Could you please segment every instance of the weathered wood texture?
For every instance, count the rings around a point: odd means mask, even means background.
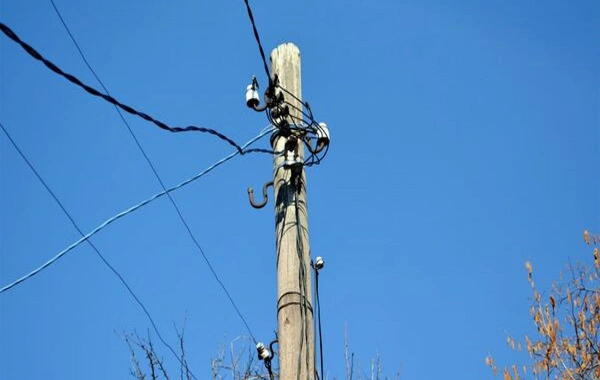
[[[303,167],[298,175],[300,181],[293,181],[292,170],[280,167],[286,159],[293,159],[293,153],[286,156],[274,155],[274,177],[276,233],[278,293],[277,310],[278,314],[279,362],[280,380],[314,379],[314,332],[312,302],[310,255],[308,234],[305,172]],[[274,74],[278,76],[280,85],[301,100],[300,52],[298,48],[290,42],[277,47],[271,54],[271,66]],[[296,109],[302,109],[302,103],[288,94],[284,94],[286,100],[296,107],[290,107],[291,116],[302,119],[301,112]],[[288,138],[276,135],[273,141],[274,152],[283,151]],[[304,158],[304,146],[300,145],[298,152],[300,157]]]

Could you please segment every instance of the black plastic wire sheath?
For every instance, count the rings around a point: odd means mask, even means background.
[[[186,127],[171,127],[147,114],[139,111],[127,105],[120,102],[110,95],[102,93],[94,88],[84,83],[76,77],[71,74],[65,72],[53,63],[44,57],[32,47],[23,41],[7,26],[0,22],[0,29],[5,35],[18,44],[31,56],[35,59],[41,62],[52,71],[68,80],[70,82],[80,87],[93,96],[99,97],[129,113],[139,117],[154,124],[161,129],[174,133],[195,131],[196,132],[207,133],[213,135],[226,142],[237,149],[240,154],[246,154],[237,143],[230,138],[219,132],[211,128],[201,127],[191,125]],[[272,151],[264,151],[264,153],[272,153]]]
[[[146,199],[111,217],[80,238],[36,268],[23,276],[0,289],[0,294],[31,278],[53,264],[69,252],[91,237],[118,220],[144,207],[169,193],[188,185],[204,176],[226,162],[234,158],[239,153],[235,151],[217,161],[202,171],[180,183],[164,191],[157,193]],[[262,132],[242,146],[244,148],[248,146],[266,135],[271,131],[267,130]]]
[[[320,366],[321,378],[324,378],[324,374],[323,351],[322,333],[321,322],[321,310],[319,292],[319,272],[315,268],[315,289],[317,309],[318,330],[319,338],[319,344],[320,362]]]
[[[297,101],[301,103],[302,105],[307,106],[307,103],[303,101],[297,96],[295,94],[288,90],[284,87],[279,84],[277,84],[277,88],[279,88],[284,92],[291,96]]]
[[[246,320],[224,284],[214,269],[210,261],[196,238],[178,206],[170,193],[166,193],[178,216],[195,245],[201,254],[209,269],[227,297],[245,326],[248,332],[256,345],[256,339]],[[85,64],[108,96],[110,92],[90,65],[83,52],[70,30],[53,0],[50,1],[53,7],[62,24],[69,35]],[[124,117],[119,108],[115,105],[115,109],[134,140],[137,146],[144,157],[156,178],[163,190],[166,191],[167,189],[165,185],[152,162],[140,143],[132,129]],[[246,153],[253,151],[261,151],[261,149],[255,148],[244,151]]]
[[[302,358],[303,341],[307,344],[305,362],[307,376],[309,373],[309,366],[310,368],[308,341],[309,329],[307,316],[308,312],[306,280],[306,269],[304,263],[304,254],[303,233],[302,228],[300,223],[298,195],[299,189],[295,187],[294,202],[296,222],[296,248],[298,253],[299,265],[299,287],[301,300],[300,304],[301,326],[301,331],[300,348],[298,354],[298,378],[299,380]],[[299,181],[303,181],[301,174],[297,174],[299,176]],[[300,182],[296,186],[303,186]]]
[[[90,239],[86,239],[86,241],[105,265],[115,274],[134,300],[141,308],[147,317],[159,339],[172,353],[182,366],[185,366],[171,345],[168,344],[162,336],[157,327],[150,313],[144,304],[128,284],[122,275],[110,263],[101,253],[98,248],[94,245]],[[73,218],[63,205],[38,172],[13,139],[1,122],[0,127],[10,142],[18,153],[35,175],[55,201],[80,235],[84,237],[85,235]],[[190,371],[193,378],[197,380],[196,376]]]
[[[244,0],[247,9],[248,15],[252,25],[254,36],[258,46],[259,50],[263,63],[265,71],[269,81],[269,85],[272,85],[272,80],[268,64],[267,65],[266,57],[260,38],[256,25],[254,17],[248,0]]]

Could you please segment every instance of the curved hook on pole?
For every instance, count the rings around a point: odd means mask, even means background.
[[[257,204],[254,200],[254,192],[252,187],[249,187],[247,191],[248,191],[249,200],[252,207],[258,209],[262,208],[267,204],[268,200],[268,196],[267,191],[268,187],[273,186],[273,181],[269,182],[266,182],[263,186],[263,201]]]

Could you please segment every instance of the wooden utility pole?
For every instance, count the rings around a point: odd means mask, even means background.
[[[310,254],[308,235],[305,173],[303,165],[293,165],[304,160],[304,145],[301,140],[277,131],[271,140],[274,152],[287,152],[282,155],[276,153],[274,157],[274,180],[276,232],[278,297],[277,305],[278,321],[279,365],[280,380],[307,380],[315,378],[314,359],[314,333],[312,301]],[[286,102],[290,103],[288,120],[291,125],[293,120],[302,120],[300,53],[295,44],[285,43],[274,49],[271,55],[271,68],[279,81],[279,85],[293,95],[284,92]],[[297,149],[289,150],[294,144],[296,139]],[[281,88],[276,88],[276,93],[280,92]]]

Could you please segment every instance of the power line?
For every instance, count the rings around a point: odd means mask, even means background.
[[[235,151],[219,160],[201,172],[190,178],[164,191],[162,191],[139,203],[113,216],[73,243],[40,266],[32,271],[0,289],[0,294],[27,280],[53,264],[59,259],[85,241],[117,220],[164,196],[165,195],[183,187],[200,178],[234,157],[239,154],[239,151]],[[249,141],[241,147],[245,154],[252,151],[252,149],[246,150],[245,148],[266,135],[273,129],[263,130],[263,131],[254,138]]]
[[[269,68],[267,63],[265,54],[260,38],[255,22],[251,8],[248,0],[244,0],[247,10],[249,18],[251,22],[255,39],[257,43],[262,60],[264,66],[265,72],[271,85],[272,80]]]
[[[298,368],[297,375],[299,380],[300,372],[303,341],[307,344],[305,360],[307,375],[309,372],[309,360],[310,358],[308,346],[309,340],[309,328],[307,315],[309,310],[307,298],[308,297],[306,283],[306,269],[304,261],[303,230],[300,221],[300,211],[298,197],[298,190],[295,188],[294,201],[296,223],[296,249],[298,254],[299,264],[299,286],[301,301],[300,300],[301,332],[300,346],[298,354]],[[296,174],[297,186],[305,186],[301,183],[302,179],[301,174]],[[311,304],[310,307],[311,315],[313,312]]]
[[[304,102],[297,96],[280,85],[276,73],[274,78],[271,77],[265,54],[256,25],[252,10],[249,4],[249,0],[244,0],[250,21],[252,25],[254,36],[257,43],[267,77],[268,77],[269,85],[267,92],[271,92],[275,87],[280,89],[287,94],[300,103],[308,110],[308,115],[302,108],[284,100],[285,106],[281,104],[271,104],[267,103],[267,107],[264,109],[270,122],[281,129],[291,129],[291,127],[302,132],[305,135],[301,136],[311,155],[302,163],[307,167],[320,164],[327,154],[329,149],[329,141],[323,149],[311,149],[310,137],[308,135],[309,132],[319,138],[326,136],[328,141],[329,139],[329,132],[318,123],[315,120],[308,102]],[[292,120],[292,126],[287,123],[284,126],[277,122],[273,116],[273,108],[280,112],[288,114],[287,110],[288,106],[293,108],[302,113],[303,117],[299,118],[289,115]],[[259,112],[263,110],[255,109]],[[304,118],[308,119],[306,122]]]
[[[53,63],[44,57],[32,47],[23,41],[7,26],[0,22],[0,29],[5,35],[18,44],[31,56],[35,59],[41,62],[52,71],[68,80],[71,83],[75,84],[94,96],[99,97],[129,113],[139,117],[154,124],[162,129],[173,133],[194,131],[213,135],[226,142],[236,148],[239,154],[245,154],[250,151],[243,151],[242,147],[230,138],[219,132],[210,128],[194,126],[180,127],[171,127],[165,123],[118,101],[110,95],[102,93],[96,89],[84,83],[73,75],[65,72]],[[259,152],[272,154],[272,151],[264,149],[257,149],[253,152]]]
[[[172,204],[178,216],[195,245],[209,268],[215,279],[221,287],[254,341],[256,344],[256,339],[246,320],[243,316],[228,290],[214,269],[210,261],[194,235],[189,225],[183,215],[180,209],[171,195],[167,192],[167,196]],[[50,0],[53,7],[62,24],[69,35],[84,62],[93,75],[104,90],[106,94],[110,96],[109,91],[91,66],[62,16],[55,3],[54,0]],[[164,192],[167,190],[165,185],[152,162],[140,143],[132,129],[127,122],[118,107],[115,105],[115,109],[118,113],[120,117],[155,176]]]
[[[75,46],[85,64],[90,71],[94,77],[104,90],[106,94],[110,96],[110,93],[91,66],[88,61],[79,45],[70,30],[70,29],[63,18],[54,1],[55,0],[50,0],[51,4],[53,7],[62,24]],[[122,119],[123,117],[120,111],[116,105],[114,105]],[[124,119],[123,120],[128,127],[130,127]]]
[[[315,275],[315,289],[316,301],[317,311],[318,327],[319,343],[320,363],[321,375],[321,379],[324,379],[324,373],[323,350],[323,341],[322,337],[321,316],[321,309],[319,291],[319,271],[316,266],[314,271]]]
[[[96,246],[92,242],[92,241],[86,238],[85,240],[95,252],[101,260],[117,277],[132,297],[141,308],[149,320],[155,332],[160,340],[171,352],[183,367],[184,364],[175,351],[165,340],[160,333],[151,315],[146,307],[129,285],[124,278],[108,260],[104,257]],[[86,236],[55,194],[50,188],[29,160],[18,146],[4,126],[0,122],[0,127],[8,138],[11,143],[18,153],[55,201],[72,224],[82,237]],[[197,379],[192,372],[191,374],[196,379]]]

